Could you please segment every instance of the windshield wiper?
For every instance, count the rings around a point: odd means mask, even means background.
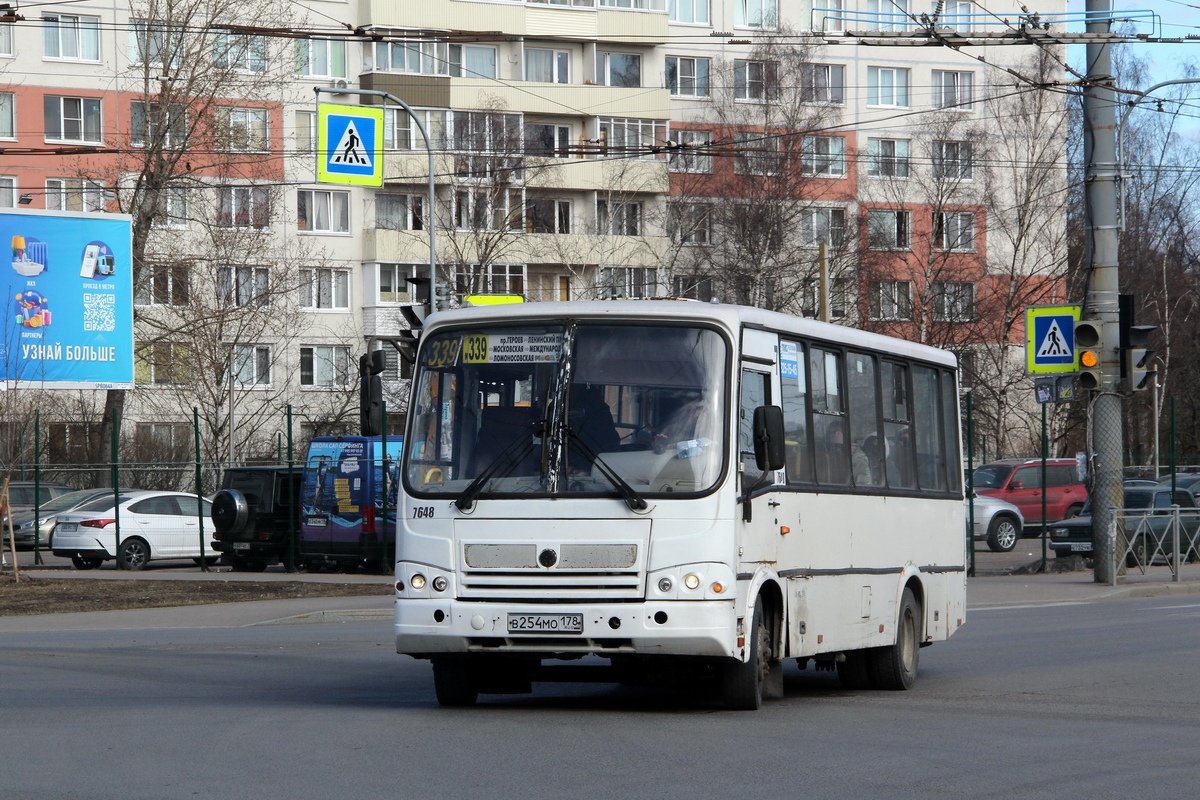
[[[586,457],[592,460],[599,468],[603,477],[610,482],[632,511],[640,511],[647,508],[647,503],[633,487],[589,446],[576,431],[568,427],[566,430],[569,438],[573,440]]]
[[[461,511],[467,511],[473,506],[484,486],[492,479],[506,477],[532,452],[535,446],[532,435],[521,435],[513,439],[504,450],[500,452],[490,465],[474,479],[454,501],[455,506]],[[544,426],[544,420],[536,420],[531,427]],[[517,445],[523,443],[518,450]]]

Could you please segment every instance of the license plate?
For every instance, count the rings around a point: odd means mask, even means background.
[[[232,549],[236,551],[248,551],[250,548],[250,543],[246,542],[236,542],[231,545]]]
[[[75,523],[62,523],[57,526],[61,531],[66,532],[76,532],[78,529],[78,525]]]
[[[1073,552],[1090,552],[1092,549],[1092,544],[1084,542],[1078,542],[1074,543],[1070,543],[1070,550]]]
[[[557,614],[538,613],[524,614],[515,614],[509,613],[507,625],[509,634],[579,634],[583,632],[583,615],[579,613]]]

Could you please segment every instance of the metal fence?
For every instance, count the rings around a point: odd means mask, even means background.
[[[1181,581],[1181,564],[1200,560],[1200,509],[1192,508],[1184,509],[1174,504],[1170,509],[1146,510],[1114,509],[1107,534],[1112,542],[1112,550],[1127,569],[1137,568],[1143,574],[1155,563],[1164,563],[1171,568],[1173,582]],[[1109,584],[1116,585],[1116,569]]]

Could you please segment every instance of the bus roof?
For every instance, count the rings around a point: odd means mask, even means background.
[[[952,367],[957,365],[956,356],[949,351],[853,328],[746,306],[674,300],[607,300],[534,303],[463,308],[431,314],[425,321],[425,332],[433,332],[444,326],[481,323],[491,320],[507,322],[522,320],[552,321],[573,318],[628,320],[685,320],[715,322],[736,333],[743,325],[886,352]]]

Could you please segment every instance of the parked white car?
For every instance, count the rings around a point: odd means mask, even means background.
[[[978,541],[985,540],[993,552],[1009,552],[1014,548],[1023,531],[1024,519],[1018,507],[997,497],[977,494],[974,499],[974,523],[973,538]]]
[[[201,556],[201,535],[205,542],[205,556],[215,562],[216,554],[211,555],[210,542],[213,530],[210,500],[202,497],[203,532],[198,514],[196,495],[169,491],[122,491],[118,507],[111,494],[88,503],[71,512],[59,514],[53,538],[53,552],[55,556],[70,558],[77,569],[94,569],[104,561],[116,558],[123,569],[142,570],[151,559],[192,559],[199,563]],[[120,542],[117,541],[117,516],[120,520]]]

